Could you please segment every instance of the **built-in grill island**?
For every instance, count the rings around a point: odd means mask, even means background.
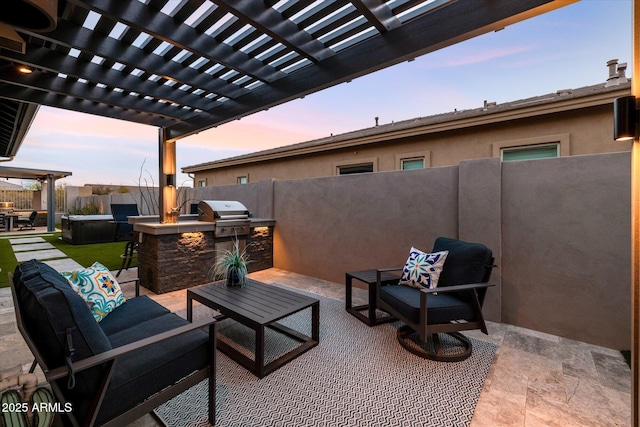
[[[198,221],[209,222],[216,224],[214,234],[218,237],[225,237],[244,236],[248,234],[250,223],[250,213],[244,205],[237,201],[229,201],[210,200],[206,201],[200,201],[198,205]]]
[[[231,250],[235,240],[238,240],[240,250],[244,250],[246,246],[246,241],[250,231],[250,213],[242,203],[235,201],[205,200],[198,203],[198,220],[215,224],[214,232],[215,242],[214,248],[217,254],[225,250]]]
[[[245,205],[238,201],[216,200],[203,200],[198,202],[198,213],[194,215],[182,215],[176,224],[159,224],[156,217],[144,217],[130,218],[129,223],[133,222],[138,241],[138,274],[142,285],[157,293],[163,293],[199,285],[212,281],[211,274],[217,253],[232,247],[234,240],[238,239],[241,249],[246,249],[251,261],[248,266],[249,272],[273,267],[273,239],[274,219],[254,218]]]

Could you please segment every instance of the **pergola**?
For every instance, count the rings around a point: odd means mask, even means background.
[[[381,69],[564,6],[578,0],[179,0],[15,0],[11,10],[4,8],[0,28],[0,156],[15,156],[38,104],[151,125],[159,129],[160,218],[162,222],[172,221],[172,208],[176,206],[175,174],[175,143],[179,139]],[[635,322],[640,318],[640,237],[634,237],[634,267],[633,291]],[[638,424],[638,356],[633,357],[634,423]],[[640,347],[640,326],[634,325],[633,349]],[[634,20],[640,21],[640,0],[634,0]],[[633,71],[638,76],[640,68],[636,44]],[[633,93],[640,98],[639,78],[633,78]],[[634,214],[634,236],[640,228],[640,215]],[[633,39],[640,38],[637,28]]]
[[[31,106],[44,105],[151,125],[159,129],[160,218],[162,222],[171,221],[171,208],[176,206],[175,175],[175,144],[176,140],[398,63],[572,3],[578,0],[356,0],[248,0],[240,1],[218,0],[19,0],[25,7],[3,12],[4,28],[0,53],[0,111],[2,122],[10,124],[0,128],[0,150],[14,155]]]
[[[44,181],[47,181],[47,231],[55,231],[55,180],[63,178],[73,174],[70,172],[36,169],[32,169],[9,167],[0,167],[0,177],[3,178],[28,179]]]

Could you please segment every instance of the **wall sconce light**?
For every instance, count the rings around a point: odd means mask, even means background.
[[[637,138],[640,130],[640,111],[636,107],[636,100],[635,96],[625,96],[614,99],[614,139],[617,141],[625,141]]]
[[[175,187],[175,178],[176,178],[175,174],[167,174],[166,177],[166,185],[170,187]]]

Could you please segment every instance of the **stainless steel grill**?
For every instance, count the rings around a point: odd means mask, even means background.
[[[250,213],[246,207],[241,203],[237,201],[207,200],[199,201],[198,208],[198,221],[212,222],[216,224],[214,232],[215,237],[244,237],[249,234],[250,226]]]

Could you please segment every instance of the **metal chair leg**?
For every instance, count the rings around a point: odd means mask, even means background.
[[[125,246],[125,249],[123,255],[121,255],[122,261],[120,268],[116,274],[116,278],[120,275],[123,269],[128,270],[130,267],[137,250],[137,243],[133,241],[129,241]]]

